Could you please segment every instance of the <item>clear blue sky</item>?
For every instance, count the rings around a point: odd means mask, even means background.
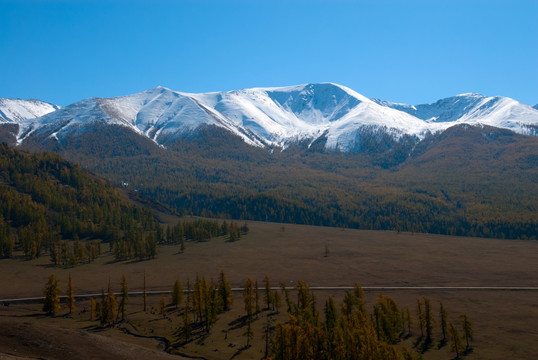
[[[433,102],[441,98],[467,92],[508,96],[527,104],[538,104],[538,0],[471,0],[351,1],[281,0],[103,1],[52,1],[0,0],[0,97],[35,98],[64,105],[89,97],[107,97],[125,95],[162,85],[178,91],[199,92],[230,90],[250,87],[291,85],[314,82],[335,82],[349,87],[368,97],[413,104]]]

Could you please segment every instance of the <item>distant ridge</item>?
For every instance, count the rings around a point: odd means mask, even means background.
[[[433,104],[409,105],[368,98],[344,86],[332,83],[319,83],[283,87],[257,88],[220,92],[194,94],[175,91],[161,86],[131,95],[112,98],[89,98],[61,108],[38,100],[22,100],[0,99],[0,122],[18,124],[17,145],[33,137],[60,142],[70,136],[78,136],[98,125],[103,126],[112,125],[124,127],[160,146],[167,146],[205,126],[216,126],[236,135],[249,145],[265,148],[277,147],[284,149],[296,143],[305,143],[309,146],[323,139],[325,149],[346,152],[358,152],[363,148],[364,136],[384,136],[397,143],[407,136],[418,142],[429,134],[441,132],[455,125],[466,124],[477,126],[489,126],[508,129],[520,134],[535,135],[538,127],[538,110],[506,97],[487,97],[473,92],[439,100]]]

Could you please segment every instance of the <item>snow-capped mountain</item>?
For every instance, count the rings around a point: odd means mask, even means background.
[[[20,123],[26,120],[29,120],[37,118],[59,109],[59,106],[38,100],[31,99],[31,100],[12,99],[0,98],[0,123]]]
[[[394,103],[375,99],[376,103],[402,111],[403,111],[427,122],[431,131],[434,132],[459,124],[480,125],[485,125],[507,129],[523,134],[534,134],[535,130],[531,127],[538,125],[538,114],[536,109],[518,102],[510,98],[497,96],[495,97],[488,97],[474,93],[467,93],[439,100],[432,104],[424,104],[413,106],[404,104]]]
[[[51,137],[58,139],[68,134],[80,134],[90,127],[97,124],[106,125],[117,125],[129,128],[138,134],[149,138],[160,145],[166,144],[170,139],[195,129],[202,125],[214,125],[222,127],[242,137],[244,141],[253,145],[260,145],[255,139],[254,134],[244,135],[245,130],[240,127],[230,125],[228,120],[218,113],[206,107],[187,95],[161,87],[157,87],[134,95],[112,98],[92,98],[83,100],[46,115],[24,128],[18,141],[22,142],[27,136],[47,134]]]
[[[538,104],[535,105],[531,107],[533,107],[533,108],[538,110]]]
[[[406,134],[421,136],[423,129],[423,121],[407,114],[382,106],[344,86],[327,83],[274,88],[255,88],[223,93],[191,94],[193,98],[217,111],[237,125],[243,127],[256,134],[269,144],[284,147],[299,140],[315,140],[322,136],[327,138],[326,147],[346,151],[351,149],[359,139],[358,131],[363,128],[382,128],[390,132],[396,137]]]
[[[196,94],[178,92],[163,87],[159,87],[131,95],[112,98],[89,98],[62,108],[33,100],[29,101],[0,99],[0,112],[5,122],[16,122],[20,127],[17,138],[18,145],[35,136],[59,141],[69,135],[80,135],[97,124],[122,126],[165,147],[176,140],[193,133],[201,126],[214,126],[222,128],[238,136],[248,144],[260,147],[275,146],[284,148],[298,141],[310,143],[322,138],[327,149],[337,149],[345,152],[360,149],[365,136],[372,136],[398,142],[404,136],[409,136],[417,141],[432,133],[438,132],[459,124],[484,125],[508,129],[525,134],[535,134],[538,127],[538,110],[506,97],[487,97],[477,94],[464,94],[440,100],[436,103],[415,106],[370,99],[346,87],[330,83],[321,83],[275,88],[256,88],[233,91]]]

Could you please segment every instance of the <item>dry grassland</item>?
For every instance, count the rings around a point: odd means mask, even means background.
[[[100,293],[110,280],[117,291],[122,273],[127,276],[130,291],[142,290],[144,271],[149,290],[169,291],[177,278],[184,284],[198,275],[216,279],[222,268],[234,287],[241,287],[247,277],[262,280],[267,273],[276,287],[280,281],[292,287],[298,279],[304,280],[311,286],[350,286],[355,283],[368,286],[538,286],[538,242],[440,236],[436,235],[365,231],[305,226],[249,222],[250,232],[238,242],[230,243],[221,238],[201,243],[187,243],[185,253],[178,253],[178,246],[162,246],[156,260],[141,262],[115,262],[107,252],[95,262],[68,269],[52,268],[47,257],[31,261],[12,259],[0,261],[0,299],[41,296],[48,274],[54,273],[61,279],[60,286],[65,289],[68,273],[72,274],[77,294]],[[442,300],[454,321],[459,313],[467,313],[473,322],[476,338],[473,344],[475,349],[468,359],[538,359],[538,291],[431,291],[402,290],[383,292],[396,299],[401,306],[415,309],[416,298],[426,295],[432,300],[437,311],[436,300]],[[263,356],[262,328],[267,311],[254,324],[254,347],[238,352],[246,341],[243,327],[234,327],[234,321],[242,315],[242,300],[237,293],[234,309],[220,316],[209,337],[196,341],[176,351],[209,359],[257,359]],[[37,329],[49,326],[53,329],[65,329],[65,341],[69,343],[71,329],[88,329],[91,335],[117,338],[123,342],[132,342],[157,351],[160,341],[126,335],[118,329],[95,332],[95,322],[87,322],[88,313],[77,314],[74,319],[52,319],[34,314],[40,310],[38,305],[13,305],[0,309],[1,343],[18,349],[6,328],[22,327],[27,322]],[[128,318],[139,335],[165,337],[173,341],[173,332],[182,321],[172,310],[169,320],[141,312],[140,299],[133,298]],[[425,359],[451,359],[454,355],[446,348],[426,352]],[[341,300],[343,291],[316,291],[320,308],[329,294]],[[373,305],[378,292],[368,291],[367,295],[368,305]],[[158,308],[159,297],[150,297],[152,307]],[[285,321],[284,313],[272,317]],[[79,311],[88,305],[79,302]],[[326,245],[329,250],[328,257],[324,257]],[[18,345],[21,352],[26,347]],[[6,353],[6,345],[0,351]]]

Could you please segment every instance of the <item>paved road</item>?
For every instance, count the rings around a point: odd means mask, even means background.
[[[402,291],[411,290],[418,291],[422,290],[427,291],[538,291],[538,287],[508,287],[486,286],[450,286],[446,287],[440,286],[365,286],[361,288],[365,291]],[[25,298],[0,299],[0,303],[5,305],[13,303],[39,303],[43,301],[44,297],[29,297]],[[350,290],[354,288],[351,286],[310,286],[310,290]],[[86,300],[92,297],[99,298],[104,294],[100,293],[93,293],[91,294],[76,295],[75,298],[79,300]],[[164,294],[170,294],[172,291],[147,291],[148,296]],[[140,291],[129,292],[129,297],[141,297],[144,293]],[[232,288],[232,291],[237,292],[242,292],[244,288]],[[278,290],[282,287],[272,287],[271,290]],[[296,288],[294,287],[288,287],[285,289],[293,290]],[[116,297],[121,293],[115,293]],[[65,299],[66,295],[60,298]],[[263,292],[263,287],[259,289]]]

